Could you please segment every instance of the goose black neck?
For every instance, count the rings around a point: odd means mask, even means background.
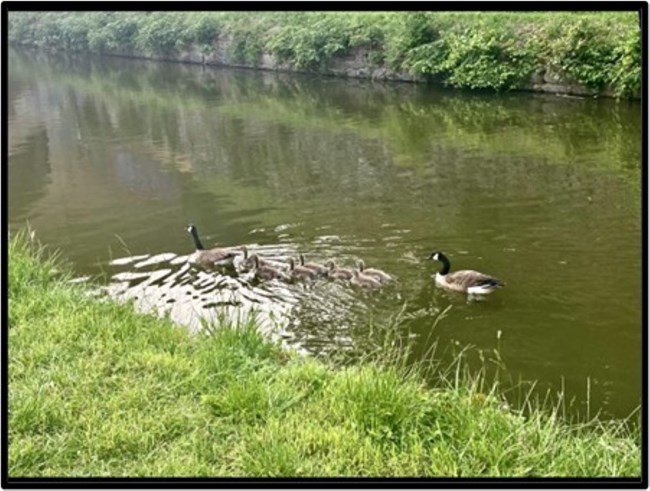
[[[445,275],[449,273],[450,269],[450,262],[446,256],[442,254],[439,254],[439,261],[442,262],[443,266],[441,270],[440,269],[439,274],[444,276]]]
[[[203,245],[200,240],[196,228],[192,228],[191,230],[191,234],[193,238],[195,246],[197,250],[204,250],[204,249]]]

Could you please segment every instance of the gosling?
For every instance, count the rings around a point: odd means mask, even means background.
[[[289,262],[290,267],[289,272],[291,278],[302,281],[307,280],[311,281],[315,279],[320,275],[314,270],[309,268],[302,265],[296,265],[294,259],[290,257]]]
[[[350,280],[354,276],[354,272],[352,269],[336,267],[334,261],[330,260],[325,263],[326,268],[328,266],[328,278],[335,280]]]
[[[390,275],[383,271],[379,269],[373,268],[365,268],[365,264],[363,260],[359,260],[357,264],[360,272],[375,279],[382,284],[389,282],[393,279]]]

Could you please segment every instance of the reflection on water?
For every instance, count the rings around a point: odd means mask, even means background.
[[[639,403],[641,351],[640,104],[526,94],[467,94],[411,84],[376,83],[116,59],[11,51],[9,61],[9,220],[12,231],[29,221],[43,242],[62,251],[72,261],[80,278],[106,278],[100,286],[119,298],[132,299],[139,308],[167,312],[177,322],[199,328],[201,319],[230,318],[256,312],[263,327],[293,346],[312,353],[334,353],[372,333],[371,326],[404,311],[398,329],[413,334],[415,357],[425,354],[436,339],[442,347],[456,344],[495,349],[499,331],[501,355],[513,377],[540,381],[539,387],[564,388],[584,409],[587,383],[590,379],[591,405],[607,415],[625,416]],[[302,252],[311,260],[352,266],[358,258],[395,276],[398,280],[375,292],[321,280],[310,285],[252,281],[249,276],[200,271],[186,263],[193,246],[184,228],[196,222],[206,246],[248,247],[284,262]],[[424,260],[434,249],[446,252],[454,269],[476,269],[503,279],[507,286],[479,303],[435,289],[431,277],[438,266]],[[446,317],[431,331],[438,314],[451,306]]]

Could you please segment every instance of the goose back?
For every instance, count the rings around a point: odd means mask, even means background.
[[[500,280],[476,271],[470,270],[460,270],[453,273],[449,273],[445,275],[436,274],[436,285],[447,288],[451,290],[470,293],[488,293],[504,285]]]
[[[436,273],[435,278],[436,285],[449,290],[474,294],[487,294],[505,285],[502,281],[496,278],[474,270],[461,270],[454,272],[450,272],[451,266],[449,259],[441,252],[437,251],[432,253],[428,259],[440,261],[443,265],[442,269]]]
[[[190,261],[205,266],[228,266],[232,265],[235,258],[238,254],[232,250],[221,248],[205,249],[199,237],[197,227],[191,223],[187,228],[187,232],[191,235],[195,246],[195,253],[190,257]]]

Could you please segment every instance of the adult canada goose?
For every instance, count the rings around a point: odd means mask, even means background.
[[[359,260],[357,264],[360,272],[367,276],[371,276],[381,283],[385,283],[391,281],[392,277],[388,274],[380,269],[372,268],[365,268],[365,264],[363,260]]]
[[[353,275],[350,281],[351,284],[363,287],[370,288],[376,288],[381,287],[381,282],[373,276],[367,275],[359,270],[354,270]]]
[[[329,273],[329,268],[323,265],[313,262],[309,262],[305,263],[305,259],[303,254],[299,255],[300,262],[300,266],[311,269],[317,272],[321,276],[325,276]]]
[[[334,261],[330,260],[325,263],[326,268],[328,266],[328,278],[336,280],[350,280],[354,276],[354,272],[352,269],[336,267]]]
[[[249,259],[253,262],[254,270],[255,277],[261,279],[266,280],[279,279],[287,281],[291,278],[287,274],[268,265],[265,265],[260,262],[260,257],[256,254],[252,254]]]
[[[442,269],[436,273],[435,278],[436,285],[453,291],[464,292],[471,294],[487,294],[501,287],[506,285],[498,279],[473,270],[459,270],[450,274],[450,261],[441,251],[435,251],[427,259],[439,261],[443,264]]]
[[[195,225],[191,224],[187,226],[187,231],[192,236],[195,246],[195,253],[190,258],[191,261],[197,263],[207,266],[227,266],[232,265],[237,253],[228,249],[216,248],[205,250],[198,236],[198,231]]]
[[[296,265],[294,259],[290,257],[289,261],[290,267],[289,273],[292,278],[300,280],[310,280],[314,279],[320,275],[314,270],[304,266],[300,265]]]

